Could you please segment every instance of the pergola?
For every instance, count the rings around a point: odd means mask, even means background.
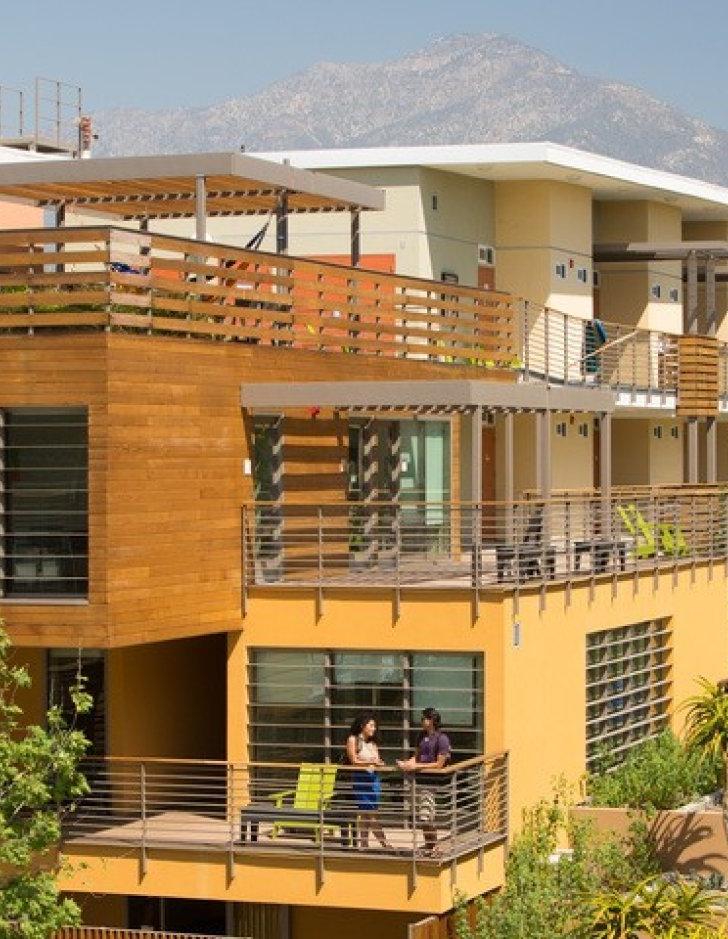
[[[716,272],[716,262],[728,261],[728,241],[682,241],[665,243],[651,242],[596,244],[593,250],[594,262],[624,262],[680,261],[684,264],[687,289],[685,308],[685,329],[688,334],[698,333],[698,301],[697,286],[700,279],[705,283],[706,328],[708,335],[715,336],[717,329],[716,306],[716,282],[728,282],[728,272]],[[698,270],[702,262],[703,271]]]
[[[616,402],[613,391],[600,388],[585,389],[522,383],[506,383],[467,379],[436,379],[405,381],[331,381],[246,383],[241,387],[241,405],[252,413],[279,414],[288,408],[326,408],[371,420],[411,416],[428,416],[459,413],[464,416],[468,427],[470,463],[469,474],[472,501],[479,501],[482,481],[482,430],[484,414],[498,412],[504,414],[505,501],[514,501],[514,413],[531,412],[536,415],[536,472],[539,490],[546,499],[551,495],[551,435],[549,429],[550,415],[555,412],[596,414],[600,425],[601,489],[607,495],[611,490],[611,421]]]
[[[196,218],[196,239],[205,241],[208,217],[231,216],[275,216],[277,252],[285,254],[288,248],[288,218],[290,214],[347,211],[351,216],[351,244],[352,264],[358,264],[360,256],[360,212],[384,209],[384,192],[364,184],[232,152],[218,153],[37,161],[0,165],[0,199],[13,200],[55,209],[60,227],[68,209],[96,214],[100,213],[125,222],[138,220],[144,229],[152,219]]]

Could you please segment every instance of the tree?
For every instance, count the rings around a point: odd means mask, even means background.
[[[78,924],[80,916],[77,905],[59,894],[56,878],[63,868],[59,847],[63,816],[73,810],[74,801],[89,790],[79,766],[89,744],[83,734],[75,729],[75,716],[90,710],[91,702],[80,676],[71,693],[71,720],[67,722],[59,706],[48,710],[46,726],[24,725],[22,709],[16,702],[17,692],[30,686],[30,677],[26,669],[12,663],[9,638],[0,621],[0,939],[45,939],[62,926]]]
[[[700,678],[699,683],[702,691],[685,701],[686,716],[685,735],[687,746],[702,754],[705,759],[719,760],[720,764],[720,781],[723,792],[723,809],[724,823],[728,832],[728,788],[727,784],[728,750],[728,695],[723,687],[704,678]]]

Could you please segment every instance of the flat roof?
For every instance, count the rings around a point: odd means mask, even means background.
[[[328,407],[338,410],[352,410],[401,409],[406,410],[450,408],[468,410],[481,406],[487,409],[518,410],[542,410],[568,412],[612,412],[615,407],[615,395],[610,389],[557,387],[535,384],[464,379],[434,379],[430,380],[287,382],[246,383],[241,388],[241,405],[246,408],[276,412],[287,407]]]
[[[597,199],[607,201],[645,199],[666,202],[680,208],[687,220],[728,220],[728,188],[712,183],[549,142],[511,143],[280,151],[256,154],[270,160],[289,159],[292,164],[304,168],[330,170],[334,169],[413,166],[430,168],[488,180],[527,180],[547,179],[581,185],[591,189]]]
[[[205,176],[207,216],[267,214],[275,209],[279,193],[288,192],[288,212],[342,211],[351,209],[378,210],[384,209],[384,192],[360,183],[235,152],[220,153],[74,159],[0,161],[0,197],[41,205],[65,205],[102,212],[126,219],[187,217],[195,214],[195,181],[198,176]]]

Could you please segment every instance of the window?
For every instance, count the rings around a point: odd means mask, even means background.
[[[254,499],[258,501],[274,501],[279,498],[282,444],[279,419],[274,418],[256,420],[253,429],[253,451],[252,468]]]
[[[566,437],[567,435],[567,426],[566,422],[558,422],[555,428],[557,436]]]
[[[589,283],[588,282],[588,272],[587,268],[577,268],[577,280],[585,284]]]
[[[676,425],[671,428],[671,436],[675,439],[679,439],[679,429]]]
[[[89,752],[90,756],[105,756],[106,752],[105,653],[101,650],[52,649],[48,651],[47,668],[47,679],[48,707],[59,707],[69,723],[74,715],[70,694],[71,688],[76,684],[79,673],[86,679],[84,689],[93,697],[91,710],[83,714],[75,715],[75,727],[82,731],[91,744]]]
[[[438,197],[436,194],[432,194],[431,199],[431,207],[433,211],[437,211],[438,209]]]
[[[565,263],[560,263],[555,265],[555,276],[559,279],[566,279],[567,275],[567,268]]]
[[[494,266],[495,262],[495,252],[493,247],[479,243],[478,248],[478,263],[485,266]]]
[[[600,287],[600,272],[595,269],[592,273],[592,281],[593,287],[598,288]]]
[[[669,293],[669,298],[671,302],[679,302],[680,297],[680,293],[678,288],[670,288]]]
[[[0,411],[0,528],[1,594],[10,598],[57,597],[85,597],[88,589],[88,418],[86,409],[14,408]]]
[[[655,299],[660,299],[662,294],[661,285],[655,283],[651,288],[651,296]]]
[[[621,761],[629,750],[641,741],[655,736],[668,725],[670,704],[670,632],[666,620],[655,620],[619,628],[591,633],[587,636],[586,653],[586,680],[587,702],[586,712],[587,768],[594,770],[603,754]]]
[[[657,439],[661,439],[663,435],[663,429],[661,425],[657,425],[653,427],[653,434]]]
[[[578,434],[584,438],[588,438],[589,434],[589,423],[580,423],[578,429]]]
[[[290,762],[335,762],[342,752],[351,722],[360,710],[373,710],[378,718],[383,757],[389,762],[414,747],[418,732],[421,709],[433,705],[442,712],[444,728],[449,735],[458,760],[483,752],[483,657],[468,653],[410,653],[375,651],[251,650],[249,681],[251,757],[257,761]]]

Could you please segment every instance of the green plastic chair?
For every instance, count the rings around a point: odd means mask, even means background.
[[[685,557],[689,555],[689,546],[684,534],[678,525],[667,523],[663,523],[659,525],[660,539],[660,547],[664,554],[673,557]]]
[[[633,503],[626,506],[618,506],[617,511],[625,529],[636,541],[631,553],[638,559],[645,559],[654,558],[657,553],[657,544],[654,530],[647,522],[642,514]]]
[[[337,770],[336,765],[324,766],[313,764],[302,764],[300,768],[296,788],[273,793],[268,796],[278,809],[291,811],[291,816],[273,821],[270,837],[274,838],[287,830],[308,830],[313,831],[317,844],[325,832],[336,833],[334,828],[306,818],[299,819],[294,816],[297,811],[304,813],[316,812],[326,808],[334,795]],[[292,803],[287,807],[284,802],[292,797]]]

